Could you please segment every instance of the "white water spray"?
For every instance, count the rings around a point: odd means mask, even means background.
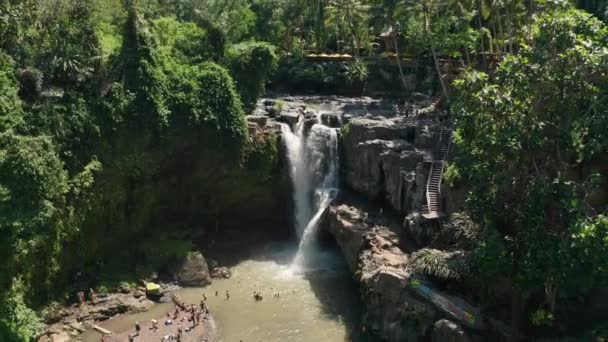
[[[292,178],[294,189],[294,195],[296,233],[300,239],[298,251],[293,263],[295,267],[300,268],[306,265],[307,261],[315,255],[315,239],[319,221],[325,211],[338,192],[338,142],[336,130],[318,123],[312,126],[309,134],[305,137],[304,123],[302,117],[295,128],[295,135],[287,125],[282,124],[282,131],[292,172]]]

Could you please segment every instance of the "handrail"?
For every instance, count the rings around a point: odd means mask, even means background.
[[[436,152],[436,148],[432,155],[432,157],[431,166],[429,171],[429,175],[427,178],[426,194],[427,206],[427,211],[429,212],[431,211],[430,204],[431,203],[430,198],[430,192],[429,190],[432,177],[434,163]],[[443,133],[443,128],[444,130],[443,124],[441,127],[439,143],[438,144],[440,149],[441,144],[441,140]]]
[[[447,147],[445,155],[442,156],[441,175],[443,176],[444,171],[445,167],[445,162],[447,161],[449,153],[451,147],[451,143],[452,139],[451,138],[451,133],[449,139],[448,137]],[[439,196],[441,193],[441,178],[440,181],[438,192]],[[442,131],[441,140],[443,137],[443,132],[444,128],[442,125]]]
[[[427,178],[426,194],[427,212],[429,212],[431,211],[430,204],[430,191],[429,191],[431,179],[432,177],[433,166],[434,164],[432,160],[431,164],[429,174]]]
[[[427,208],[427,212],[431,213],[431,208],[430,187],[434,169],[436,163],[440,163],[440,174],[442,178],[444,172],[445,166],[445,162],[448,156],[451,145],[451,134],[448,139],[447,144],[447,149],[445,155],[442,154],[443,139],[445,128],[442,124],[441,126],[440,137],[438,144],[438,151],[436,150],[433,154],[433,159],[431,163],[431,167],[427,181],[426,192]],[[437,192],[438,202],[440,197],[441,191],[441,179],[440,177]]]

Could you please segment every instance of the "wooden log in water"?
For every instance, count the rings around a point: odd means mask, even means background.
[[[103,334],[110,335],[112,334],[112,332],[97,325],[94,325],[93,328],[94,329],[99,332]]]

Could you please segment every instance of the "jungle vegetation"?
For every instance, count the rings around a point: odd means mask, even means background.
[[[468,185],[467,214],[453,219],[448,233],[416,257],[417,269],[458,283],[476,279],[487,311],[496,311],[507,300],[514,326],[553,326],[559,319],[561,304],[582,301],[592,289],[606,285],[608,278],[608,220],[600,189],[605,189],[608,142],[608,5],[605,1],[519,0],[0,0],[0,341],[33,341],[41,329],[41,308],[52,300],[72,300],[76,286],[97,286],[152,272],[189,248],[197,224],[212,226],[233,215],[234,207],[254,197],[259,205],[273,203],[278,195],[269,190],[278,169],[276,136],[248,132],[245,116],[268,86],[281,82],[313,90],[360,87],[373,80],[372,59],[382,56],[398,67],[400,93],[408,90],[402,65],[413,61],[430,67],[429,89],[440,95],[453,114],[458,155],[450,169],[455,181]],[[349,63],[307,63],[307,54],[352,55]],[[508,282],[509,292],[493,293],[493,281]],[[124,268],[124,260],[131,260],[133,266]]]

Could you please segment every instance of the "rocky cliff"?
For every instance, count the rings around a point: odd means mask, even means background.
[[[352,273],[361,286],[361,297],[367,308],[364,319],[364,329],[386,341],[415,341],[423,337],[448,338],[455,341],[467,341],[467,334],[460,325],[447,319],[458,321],[462,318],[431,298],[415,291],[410,283],[414,278],[408,270],[410,254],[430,241],[440,227],[440,221],[427,219],[421,214],[426,201],[426,186],[434,151],[439,143],[442,126],[435,104],[426,98],[417,104],[416,115],[396,115],[391,103],[366,98],[312,97],[300,98],[289,97],[278,100],[261,100],[257,109],[248,119],[252,130],[268,127],[278,130],[280,124],[289,125],[293,130],[298,122],[303,122],[304,131],[319,122],[331,127],[341,127],[340,164],[343,196],[330,207],[322,227],[333,236],[343,253]],[[433,289],[432,296],[439,296],[444,303],[453,303],[448,297]],[[454,211],[460,204],[450,204],[449,208]],[[453,191],[452,198],[458,200],[458,192]]]
[[[380,208],[371,206],[351,195],[344,195],[330,207],[325,222],[325,227],[335,238],[344,255],[355,278],[360,284],[361,297],[367,308],[363,322],[364,329],[386,341],[416,341],[422,338],[439,336],[446,341],[469,341],[468,333],[457,323],[446,318],[457,321],[460,317],[449,307],[458,305],[455,300],[438,291],[431,290],[449,305],[442,305],[416,291],[411,285],[413,275],[408,271],[409,255],[416,247],[408,240],[400,237],[400,226],[398,216],[383,212]],[[467,307],[467,311],[475,312]]]

